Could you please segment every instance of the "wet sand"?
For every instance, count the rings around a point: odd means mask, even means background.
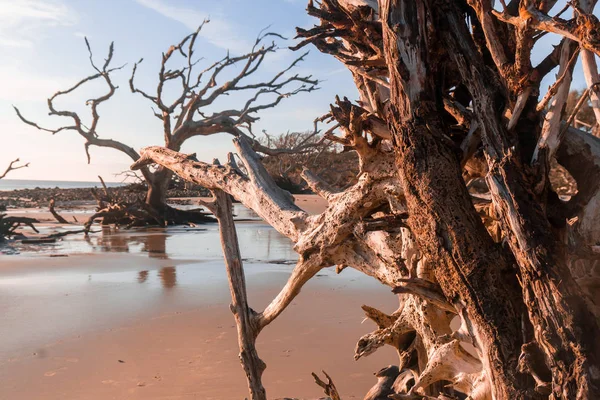
[[[13,399],[240,399],[246,395],[245,379],[237,357],[237,341],[233,319],[228,309],[229,296],[223,270],[218,263],[170,265],[173,263],[151,262],[135,254],[110,256],[81,256],[53,259],[53,271],[32,272],[42,260],[16,262],[11,269],[23,267],[26,275],[11,273],[1,280],[0,369],[0,378],[4,384],[0,398]],[[387,350],[355,363],[352,358],[355,342],[363,334],[373,329],[371,323],[359,324],[363,317],[359,306],[365,302],[389,311],[393,311],[394,299],[387,291],[355,274],[335,276],[331,271],[326,271],[309,284],[285,313],[263,332],[258,341],[258,351],[268,366],[263,379],[271,398],[293,396],[304,398],[319,397],[322,393],[312,381],[310,372],[324,369],[333,377],[345,398],[362,398],[374,381],[371,373],[394,361],[394,355]],[[259,310],[274,296],[287,277],[289,269],[279,265],[247,264],[250,303]],[[108,272],[93,273],[95,258],[111,262]],[[147,268],[150,263],[153,269],[136,271],[136,267]],[[86,266],[82,272],[78,270],[83,262]]]
[[[228,307],[230,297],[218,242],[217,226],[187,231],[182,228],[122,231],[106,230],[86,241],[78,235],[36,253],[23,250],[19,256],[0,256],[0,381],[0,399],[241,399],[247,396],[246,381],[239,361],[234,321]],[[390,291],[373,280],[348,269],[338,276],[332,270],[325,270],[308,283],[294,303],[272,324],[263,331],[257,343],[259,353],[267,365],[264,380],[269,398],[289,397],[316,398],[324,396],[309,374],[323,369],[331,375],[345,399],[361,399],[374,383],[373,372],[397,360],[391,349],[384,349],[365,359],[353,361],[354,346],[359,337],[375,328],[371,322],[360,323],[364,317],[360,305],[365,303],[391,313],[397,303]],[[287,280],[296,256],[289,241],[260,221],[237,224],[247,278],[250,303],[257,310],[263,309]],[[239,217],[253,216],[246,210],[237,208]],[[305,201],[312,207],[319,207],[316,201]]]

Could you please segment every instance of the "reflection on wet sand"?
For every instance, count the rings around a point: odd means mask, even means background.
[[[141,271],[139,271],[138,276],[138,283],[144,283],[147,281],[148,277],[149,271],[145,270]]]
[[[140,237],[140,242],[144,243],[142,251],[148,252],[149,257],[164,259],[168,258],[166,251],[166,243],[167,235],[163,232],[151,232],[150,234]]]
[[[217,224],[206,224],[199,227],[180,226],[161,228],[143,228],[121,229],[105,226],[98,232],[86,236],[71,235],[56,243],[36,248],[36,252],[45,252],[54,254],[101,253],[119,253],[144,254],[153,259],[166,260],[222,260],[222,254],[218,226]],[[234,204],[234,210],[237,216],[236,228],[243,258],[248,263],[262,263],[272,261],[294,263],[297,258],[291,241],[266,224],[252,212],[239,204]]]
[[[206,228],[196,229],[176,227],[164,228],[140,228],[128,230],[105,227],[98,233],[89,237],[86,242],[95,251],[99,252],[136,253],[146,254],[151,258],[161,259],[165,260],[186,258],[207,260],[218,259],[222,257],[219,235],[217,225],[207,225]],[[297,257],[289,240],[270,227],[260,222],[241,222],[236,225],[243,257],[248,262],[266,262],[270,260],[283,261],[295,261]],[[68,252],[68,243],[76,244],[72,238],[63,243],[63,251]]]
[[[169,289],[174,288],[177,283],[176,267],[172,266],[170,267],[165,267],[161,268],[158,274],[161,280],[162,284],[165,289]]]
[[[162,287],[166,289],[174,288],[177,284],[177,271],[175,266],[169,266],[167,267],[163,267],[159,270],[157,274],[160,279]],[[149,270],[138,271],[137,279],[138,283],[142,284],[147,282],[149,277]]]
[[[149,257],[165,259],[169,258],[166,252],[166,242],[168,235],[164,229],[156,228],[146,230],[126,231],[107,226],[104,226],[100,235],[92,236],[89,242],[94,248],[98,249],[102,252],[122,252],[129,253],[132,246],[141,246],[141,251],[148,253]]]
[[[101,252],[129,252],[129,240],[123,235],[119,235],[117,229],[113,227],[107,226],[102,226],[102,230],[101,235],[93,236],[91,240],[93,245],[94,240],[96,242],[95,246],[99,247]]]

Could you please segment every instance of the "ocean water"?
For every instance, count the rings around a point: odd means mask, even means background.
[[[6,191],[22,189],[49,188],[85,188],[100,187],[101,183],[98,181],[93,182],[83,181],[63,181],[41,180],[26,180],[0,179],[0,191]],[[115,187],[123,185],[123,183],[115,182],[106,182],[107,187]]]

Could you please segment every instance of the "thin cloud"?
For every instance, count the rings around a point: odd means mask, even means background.
[[[65,4],[61,1],[35,0],[0,0],[0,46],[9,47],[31,47],[35,44],[35,39],[41,36],[42,30],[49,28],[61,26],[69,26],[75,24],[78,19],[77,14]]]
[[[174,6],[163,0],[135,0],[138,4],[151,9],[170,19],[177,21],[183,24],[191,30],[196,30],[203,20],[210,19],[210,23],[204,26],[201,35],[210,43],[218,47],[229,50],[235,53],[243,53],[248,52],[252,45],[241,33],[241,29],[223,18],[216,16],[212,16],[207,13],[192,9]]]
[[[22,102],[42,102],[43,105],[46,99],[58,90],[74,83],[65,77],[51,76],[40,75],[22,68],[17,65],[2,65],[0,68],[0,76],[11,78],[0,79],[3,90],[0,93],[0,101],[5,101],[11,103],[18,104]]]
[[[335,69],[325,73],[324,74],[323,76],[328,76],[326,77],[333,76],[345,73],[349,73],[349,71],[346,67],[342,67],[342,68]]]

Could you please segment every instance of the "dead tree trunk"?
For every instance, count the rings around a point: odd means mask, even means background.
[[[517,155],[510,148],[507,130],[493,114],[499,105],[494,102],[495,91],[480,59],[472,57],[475,49],[467,47],[469,42],[464,39],[467,33],[454,7],[448,7],[445,16],[453,33],[447,36],[449,47],[473,98],[475,109],[481,125],[484,151],[488,165],[486,180],[491,193],[494,206],[501,218],[505,234],[520,271],[520,278],[523,291],[522,297],[529,314],[537,344],[544,352],[553,375],[553,393],[556,397],[581,399],[600,397],[600,376],[597,372],[600,365],[600,345],[594,338],[600,335],[598,323],[586,305],[584,294],[575,282],[567,265],[567,253],[555,234],[548,218],[544,200],[527,181],[525,175],[531,171],[521,164]],[[545,152],[556,150],[544,147]]]
[[[221,241],[232,300],[230,308],[235,317],[240,351],[239,357],[246,374],[251,397],[252,400],[267,400],[266,392],[262,384],[261,377],[267,365],[259,358],[255,345],[256,339],[259,332],[255,317],[256,313],[248,306],[245,278],[236,230],[232,213],[232,203],[230,195],[220,190],[213,190],[214,201],[210,204],[205,203],[218,219]]]
[[[148,187],[145,199],[146,205],[147,205],[160,215],[165,215],[167,207],[167,193],[170,182],[172,176],[172,172],[163,168],[161,168],[153,173],[146,181]]]
[[[380,16],[383,23],[383,37],[385,56],[389,71],[391,94],[391,105],[387,117],[391,128],[398,166],[409,215],[408,223],[422,250],[433,264],[436,278],[446,296],[459,309],[464,310],[463,316],[475,332],[478,350],[482,353],[484,365],[489,369],[493,396],[498,399],[524,398],[523,382],[517,373],[517,361],[522,341],[520,296],[514,295],[518,285],[511,260],[491,238],[473,207],[471,198],[463,182],[461,170],[456,156],[444,141],[445,130],[435,103],[435,82],[427,77],[436,74],[435,66],[430,63],[428,53],[433,45],[425,31],[427,24],[425,2],[387,0],[381,2]],[[393,28],[403,24],[403,29]]]

